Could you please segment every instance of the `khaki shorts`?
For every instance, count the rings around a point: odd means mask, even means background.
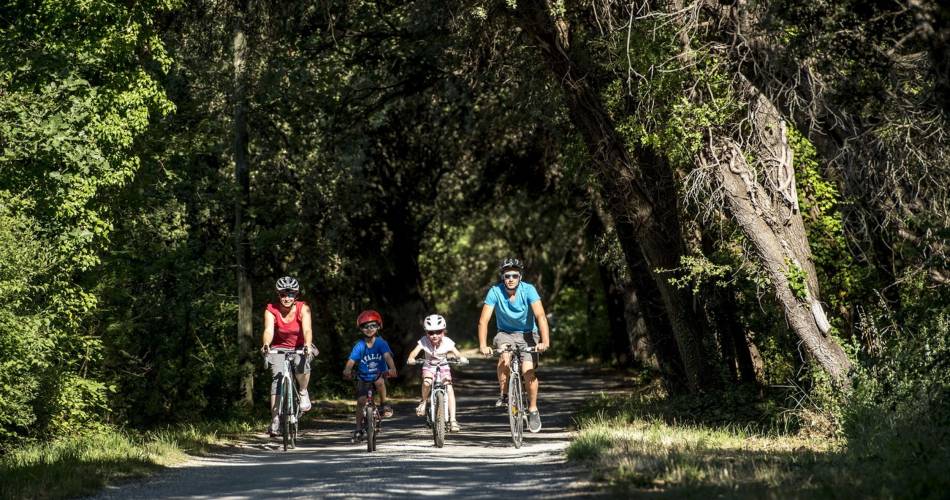
[[[493,339],[493,345],[496,350],[501,348],[506,344],[510,344],[513,348],[514,346],[529,347],[534,347],[539,343],[540,337],[537,332],[517,333],[501,332],[500,330]],[[532,360],[534,367],[538,366],[539,360],[538,353],[532,353],[524,352],[521,355],[522,363]]]
[[[271,395],[277,394],[277,390],[280,379],[282,375],[284,358],[285,355],[281,353],[271,352],[267,354],[266,361],[272,372],[272,376]],[[294,370],[296,374],[311,373],[310,361],[313,356],[301,355],[295,355],[294,364]]]

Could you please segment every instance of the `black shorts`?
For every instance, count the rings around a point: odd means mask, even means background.
[[[372,389],[375,391],[375,381],[364,381],[358,379],[356,382],[356,390],[357,398],[362,398],[368,396],[369,390]]]

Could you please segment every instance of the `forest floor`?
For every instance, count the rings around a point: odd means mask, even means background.
[[[302,434],[296,450],[284,452],[277,442],[260,433],[227,449],[217,450],[167,469],[144,481],[119,483],[104,488],[95,499],[167,498],[368,497],[414,497],[446,495],[487,498],[516,493],[520,497],[559,498],[600,495],[603,490],[587,480],[590,476],[588,467],[568,463],[565,451],[575,434],[572,416],[584,401],[597,394],[619,393],[624,381],[580,366],[548,366],[542,361],[542,394],[540,407],[544,426],[539,434],[527,434],[520,450],[512,446],[506,413],[493,405],[498,393],[493,361],[472,356],[472,365],[453,372],[459,396],[460,433],[448,435],[444,448],[436,448],[422,418],[414,416],[416,397],[394,401],[395,416],[384,421],[376,453],[367,453],[365,443],[351,444],[349,438],[352,424],[352,403],[339,401],[317,401],[312,416],[304,420]]]

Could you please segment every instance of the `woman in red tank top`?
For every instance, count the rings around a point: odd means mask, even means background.
[[[267,305],[264,315],[264,328],[261,352],[268,356],[268,363],[271,367],[273,378],[271,390],[272,423],[268,433],[276,435],[279,422],[277,414],[276,397],[278,382],[283,364],[283,356],[270,352],[270,348],[301,349],[306,353],[297,357],[296,363],[296,376],[300,392],[299,396],[301,411],[308,411],[311,407],[307,389],[310,376],[310,360],[316,352],[312,342],[311,309],[305,302],[298,300],[300,294],[298,281],[288,275],[279,279],[275,287],[278,295],[278,301]]]

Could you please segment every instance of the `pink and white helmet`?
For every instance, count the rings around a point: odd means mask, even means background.
[[[437,314],[433,314],[428,316],[424,319],[424,329],[427,331],[433,331],[442,330],[446,329],[446,322],[443,316]]]

